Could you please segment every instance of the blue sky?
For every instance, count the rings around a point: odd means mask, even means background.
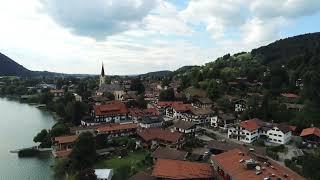
[[[73,0],[63,1],[51,0],[2,0],[0,8],[0,21],[6,25],[0,28],[0,51],[31,70],[44,70],[68,73],[82,73],[99,74],[101,62],[105,64],[107,74],[134,74],[167,69],[173,70],[185,65],[201,65],[227,53],[235,53],[241,51],[249,51],[253,48],[270,43],[278,39],[311,32],[318,32],[320,25],[320,0],[314,0],[209,0]]]

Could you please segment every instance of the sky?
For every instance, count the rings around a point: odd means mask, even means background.
[[[242,51],[247,51],[272,42],[279,39],[306,33],[318,32],[320,27],[320,0],[166,0],[22,0],[0,0],[0,52],[6,55],[27,68],[33,70],[43,70],[66,73],[99,74],[102,62],[104,63],[106,74],[113,75],[137,74],[161,70],[173,70],[186,65],[202,65],[228,53],[232,54]]]

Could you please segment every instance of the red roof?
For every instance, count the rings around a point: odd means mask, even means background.
[[[183,102],[174,102],[172,105],[172,107],[175,111],[180,112],[185,112],[191,109],[192,107],[192,105],[190,104],[183,104]]]
[[[157,106],[162,107],[166,107],[173,106],[171,105],[175,102],[173,101],[159,101],[158,103],[157,101]]]
[[[251,132],[256,130],[260,128],[261,127],[260,124],[261,120],[257,118],[255,118],[253,119],[247,120],[240,122],[240,126]]]
[[[158,111],[156,110],[158,109],[152,108],[146,108],[148,109],[144,109],[144,113],[149,114],[147,115],[152,115],[156,116],[160,115]]]
[[[153,169],[152,176],[159,178],[172,179],[196,179],[209,178],[213,178],[214,174],[214,172],[210,165],[205,163],[201,163],[184,161],[177,160],[159,159],[155,164]]]
[[[291,170],[287,168],[268,158],[266,158],[268,163],[260,162],[254,159],[247,153],[242,152],[238,149],[234,149],[218,155],[216,155],[211,157],[214,164],[215,164],[227,174],[233,178],[231,179],[244,180],[260,180],[267,176],[270,177],[273,175],[282,179],[299,180],[304,179],[299,175]],[[246,168],[244,162],[248,160],[253,160],[258,163],[261,169],[260,172],[257,176],[255,168],[252,170]],[[287,176],[287,178],[284,177]]]
[[[144,116],[145,115],[149,115],[158,116],[159,114],[159,112],[154,108],[149,108],[141,110],[142,109],[136,108],[129,108],[129,112],[131,116],[140,117]]]
[[[281,96],[288,98],[299,98],[299,96],[295,94],[291,93],[282,93]]]
[[[146,141],[156,140],[157,139],[165,141],[168,141],[174,143],[178,141],[178,140],[182,138],[183,134],[178,132],[172,132],[169,130],[157,128],[148,128],[150,129],[145,129],[138,132],[138,135]]]
[[[137,108],[129,108],[129,113],[130,115],[135,117],[139,117],[143,116],[143,111],[141,109]]]
[[[98,105],[94,106],[94,111],[95,115],[99,116],[114,115],[124,115],[129,113],[129,111],[125,104],[120,101],[110,101],[103,105]]]
[[[64,136],[56,137],[55,136],[54,141],[60,144],[71,143],[75,141],[77,141],[75,140],[79,137],[76,135],[72,135],[68,136]]]
[[[309,128],[303,129],[303,130],[300,135],[301,137],[311,135],[315,135],[319,137],[320,137],[320,129],[318,128],[312,127],[314,128]]]
[[[137,129],[138,125],[134,123],[131,123],[127,124],[107,124],[103,126],[98,127],[97,130],[100,133],[104,133],[113,131],[122,130]]]

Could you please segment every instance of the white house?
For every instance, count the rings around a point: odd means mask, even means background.
[[[113,176],[113,170],[111,169],[95,169],[95,175],[97,176],[97,180],[111,180]]]
[[[247,101],[243,99],[239,99],[235,101],[234,102],[235,110],[233,111],[238,112],[242,112],[246,110],[247,106]]]
[[[228,128],[228,138],[233,139],[247,143],[251,143],[261,136],[265,136],[269,142],[275,143],[278,144],[285,144],[289,142],[291,138],[292,134],[292,133],[288,125],[282,124],[277,124],[264,122],[259,119],[255,118],[255,119],[246,120],[241,122],[238,124]]]

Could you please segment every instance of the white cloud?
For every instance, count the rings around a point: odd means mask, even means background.
[[[254,0],[250,5],[250,9],[254,15],[262,19],[267,18],[281,17],[288,18],[293,18],[302,16],[311,15],[317,12],[319,12],[320,6],[320,1],[318,0],[278,0],[272,1],[258,0]]]
[[[271,14],[275,5],[262,5],[266,1],[234,0],[191,0],[186,8],[180,12],[170,1],[158,0],[100,0],[88,1],[84,4],[79,1],[71,0],[61,2],[64,6],[52,0],[30,0],[26,1],[14,0],[4,0],[0,7],[0,22],[6,26],[0,27],[0,51],[28,68],[35,70],[45,70],[69,73],[99,73],[101,61],[105,62],[107,74],[134,74],[151,71],[167,69],[173,70],[182,66],[192,64],[202,64],[224,54],[247,50],[267,43],[278,38],[281,31],[290,23],[294,23],[295,18],[316,13],[317,2],[296,5],[302,0],[291,0],[281,1],[290,11],[283,12],[282,8],[274,9],[274,15],[258,11],[264,6]],[[207,33],[202,32],[202,24],[214,39],[207,38]],[[43,2],[47,3],[44,8]]]
[[[150,11],[154,8],[157,2],[156,0],[89,0],[91,1],[83,0],[69,0],[65,1],[47,0],[42,0],[44,11],[48,13],[58,24],[71,29],[75,33],[81,35],[95,38],[101,40],[108,36],[122,32],[133,28],[139,26],[144,17],[148,15]]]

